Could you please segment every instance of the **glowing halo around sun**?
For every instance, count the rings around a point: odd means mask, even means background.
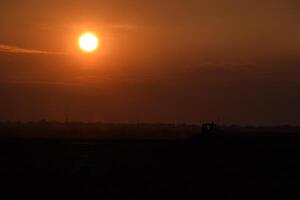
[[[82,51],[90,53],[91,52],[95,52],[93,51],[97,50],[99,44],[99,40],[97,36],[95,34],[91,33],[86,33],[82,34],[79,38],[79,46]]]

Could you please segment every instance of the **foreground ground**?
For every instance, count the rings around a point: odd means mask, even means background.
[[[284,197],[288,194],[297,191],[300,179],[300,140],[224,140],[219,140],[207,139],[181,140],[113,140],[100,141],[60,140],[1,140],[0,145],[0,157],[1,161],[0,172],[0,181],[2,188],[19,189],[24,187],[42,191],[81,191],[100,194],[145,193],[166,192],[164,193],[195,192],[201,196],[217,197],[223,199],[237,198],[242,199],[254,199],[258,198],[267,199],[280,196]]]

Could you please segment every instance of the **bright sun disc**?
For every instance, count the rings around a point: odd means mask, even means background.
[[[95,34],[90,33],[86,33],[82,35],[81,35],[79,39],[79,45],[82,50],[86,52],[92,52],[96,50],[98,46],[98,40],[97,36],[93,35]]]

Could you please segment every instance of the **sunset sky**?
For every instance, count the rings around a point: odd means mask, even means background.
[[[114,122],[153,122],[198,123],[205,121],[216,120],[228,124],[255,124],[259,125],[300,124],[300,0],[163,0],[157,1],[123,0],[0,0],[0,120],[20,120],[24,121],[45,119],[64,121],[66,116],[71,120]],[[101,42],[97,51],[88,54],[81,51],[78,46],[78,37],[85,32],[94,32]]]

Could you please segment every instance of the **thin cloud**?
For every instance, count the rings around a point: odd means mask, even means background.
[[[96,28],[95,27],[94,25],[90,25],[78,24],[39,24],[40,29],[49,30],[66,29],[70,29],[78,31],[86,30],[92,27]],[[133,31],[141,28],[142,27],[133,24],[121,23],[102,23],[96,26],[97,27],[101,27],[101,29],[118,30],[129,31]]]
[[[0,45],[0,52],[4,53],[19,54],[43,54],[60,55],[64,55],[67,53],[59,52],[45,51],[41,50],[31,49],[23,48],[9,45],[1,44]]]
[[[132,31],[138,29],[138,27],[134,25],[128,24],[108,24],[107,27],[109,28],[121,30]]]
[[[6,84],[15,85],[40,85],[57,86],[74,87],[74,86],[79,87],[96,88],[101,88],[96,85],[94,85],[86,83],[79,83],[69,82],[51,81],[21,81],[11,80],[9,81],[0,81],[0,85]]]

